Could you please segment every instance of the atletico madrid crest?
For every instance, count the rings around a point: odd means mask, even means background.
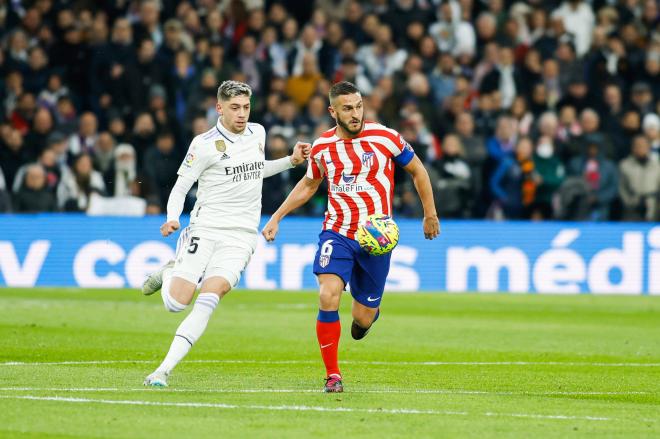
[[[364,167],[370,168],[373,166],[374,158],[374,152],[364,152],[362,155],[362,163]]]

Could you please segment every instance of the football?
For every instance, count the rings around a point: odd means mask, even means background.
[[[390,216],[383,214],[375,214],[369,216],[364,222],[359,225],[357,232],[357,240],[359,244],[365,251],[371,255],[377,256],[384,255],[392,251],[397,245],[399,238],[399,229],[396,223]]]

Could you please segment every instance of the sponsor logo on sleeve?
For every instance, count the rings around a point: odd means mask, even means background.
[[[194,154],[191,152],[189,152],[186,156],[184,160],[183,165],[187,166],[188,167],[192,167],[192,165],[195,159],[195,154]]]

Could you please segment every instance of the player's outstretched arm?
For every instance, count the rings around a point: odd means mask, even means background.
[[[167,220],[160,228],[161,235],[165,237],[168,236],[180,228],[179,218],[183,210],[186,195],[194,183],[192,178],[183,176],[179,176],[169,196],[167,206]]]
[[[296,185],[282,204],[272,216],[262,231],[262,234],[267,241],[273,241],[278,231],[280,221],[290,212],[305,204],[316,192],[323,178],[313,179],[305,176]]]
[[[269,160],[265,161],[264,178],[268,178],[269,177],[306,162],[310,155],[311,149],[311,144],[298,141],[294,147],[292,155],[276,160]]]
[[[433,239],[439,235],[440,231],[439,221],[436,210],[434,200],[432,187],[429,176],[422,163],[416,155],[404,168],[412,177],[414,185],[422,202],[424,212],[423,227],[424,234],[426,239]]]

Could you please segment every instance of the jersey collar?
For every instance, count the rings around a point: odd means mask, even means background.
[[[216,125],[216,128],[219,134],[221,134],[225,139],[231,143],[236,142],[242,136],[249,136],[254,133],[249,126],[249,124],[246,124],[246,129],[242,133],[238,134],[232,132],[228,130],[223,126],[221,122],[221,118],[218,118]]]

